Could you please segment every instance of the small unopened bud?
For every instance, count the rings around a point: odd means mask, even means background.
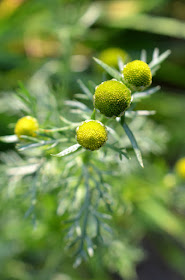
[[[107,140],[107,132],[106,128],[101,122],[93,120],[88,120],[90,121],[84,121],[76,130],[76,137],[79,144],[83,147],[87,149],[92,151],[97,150],[101,147],[103,146],[103,145]]]
[[[99,110],[100,112],[101,113],[108,117],[117,117],[124,113],[125,110],[130,106],[131,98],[131,91],[123,83],[116,80],[110,80],[102,83],[98,86],[96,88],[94,96],[94,104],[95,108]]]
[[[16,124],[14,132],[20,140],[22,135],[34,137],[36,136],[36,132],[39,128],[39,125],[36,119],[30,116],[26,116],[19,119]]]
[[[152,76],[151,71],[147,63],[144,62],[139,60],[135,60],[135,61],[130,62],[124,67],[123,72],[124,77],[124,81],[129,88],[134,91],[140,91],[145,89],[151,85],[152,81]]]

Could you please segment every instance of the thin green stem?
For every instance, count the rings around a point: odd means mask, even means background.
[[[94,108],[92,115],[91,114],[91,119],[94,120],[96,119],[96,110]]]

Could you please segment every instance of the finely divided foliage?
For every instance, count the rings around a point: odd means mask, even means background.
[[[129,83],[124,84],[124,78],[122,72],[124,73],[124,64],[119,56],[117,64],[121,65],[120,72],[94,57],[94,59],[114,81],[111,80],[104,83],[111,84],[111,87],[103,87],[103,92],[96,96],[98,87],[100,89],[101,85],[96,85],[91,81],[87,87],[80,79],[78,82],[82,92],[75,95],[76,100],[70,101],[65,101],[70,113],[77,116],[77,122],[70,121],[62,116],[56,109],[55,116],[63,125],[59,127],[54,126],[43,128],[30,126],[31,132],[25,129],[21,130],[19,120],[19,134],[15,131],[16,135],[0,137],[0,140],[7,143],[16,142],[18,151],[24,152],[27,162],[24,167],[22,163],[17,162],[17,167],[9,171],[10,175],[18,174],[21,178],[28,175],[32,177],[32,203],[25,216],[28,216],[34,213],[36,196],[37,194],[38,180],[42,180],[42,175],[45,169],[47,169],[49,160],[55,162],[63,161],[60,174],[53,172],[53,178],[57,188],[62,188],[62,197],[59,203],[57,213],[63,217],[64,227],[67,231],[66,236],[67,247],[74,252],[75,260],[74,267],[78,266],[82,260],[87,260],[89,256],[93,256],[95,248],[102,243],[106,242],[107,236],[113,234],[109,225],[111,217],[112,207],[112,201],[110,193],[110,187],[106,182],[106,173],[112,174],[110,170],[102,170],[99,163],[103,162],[106,167],[110,161],[114,160],[116,164],[120,165],[123,158],[127,160],[132,156],[132,152],[128,154],[123,138],[127,135],[129,141],[132,148],[141,167],[144,167],[142,156],[139,146],[132,130],[132,121],[139,116],[145,117],[154,114],[154,111],[140,110],[134,110],[136,103],[150,96],[161,88],[158,86],[138,92],[133,91],[134,87],[129,87]],[[18,98],[24,104],[25,112],[37,119],[37,109],[35,96],[34,98],[21,84],[18,94]],[[167,58],[170,53],[169,50],[160,55],[158,49],[154,49],[153,58],[149,65],[152,76],[160,66],[161,62]],[[35,161],[29,162],[30,152],[34,147],[37,152],[35,155]],[[142,50],[141,60],[146,62],[146,52]],[[150,85],[150,80],[146,85],[139,84],[140,89],[145,88]],[[72,218],[65,220],[65,213]],[[119,90],[113,87],[118,84]],[[63,146],[62,152],[58,147]],[[20,135],[22,130],[24,135]],[[47,152],[47,156],[42,154]],[[114,155],[110,158],[109,154]],[[55,100],[53,96],[51,100]],[[136,73],[137,69],[133,71]]]

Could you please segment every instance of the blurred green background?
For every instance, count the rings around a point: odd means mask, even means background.
[[[97,249],[94,257],[76,269],[72,268],[73,262],[70,253],[65,250],[65,234],[60,217],[57,213],[59,190],[40,191],[36,207],[37,225],[35,229],[30,218],[24,216],[31,201],[23,195],[27,184],[31,184],[30,176],[24,180],[15,189],[15,179],[6,175],[12,161],[24,160],[15,151],[14,144],[0,143],[1,178],[0,213],[0,279],[5,280],[49,279],[53,280],[100,279],[141,279],[176,280],[185,279],[185,184],[184,177],[176,172],[175,165],[180,158],[185,157],[185,124],[184,120],[185,102],[185,0],[134,0],[116,1],[24,0],[0,0],[0,92],[1,96],[0,109],[0,135],[13,135],[14,125],[19,117],[24,116],[15,98],[19,80],[29,87],[37,96],[41,106],[51,109],[47,103],[48,89],[53,92],[62,109],[66,111],[62,104],[65,99],[70,99],[80,90],[76,81],[80,78],[84,82],[90,80],[100,83],[102,79],[102,71],[93,63],[92,56],[100,57],[103,50],[114,47],[125,50],[132,60],[139,58],[142,48],[147,51],[149,63],[154,48],[159,48],[160,52],[170,49],[172,53],[153,78],[153,85],[161,85],[161,91],[138,104],[138,109],[156,110],[157,114],[151,117],[145,125],[146,134],[138,134],[138,141],[143,151],[147,167],[141,171],[133,161],[124,169],[125,177],[112,177],[113,192],[117,198],[122,197],[125,203],[123,209],[115,209],[112,226],[119,232],[119,240],[115,239],[109,248]],[[155,150],[150,151],[145,144],[146,135],[158,143]],[[41,113],[39,118],[40,124],[45,119]],[[142,121],[134,125],[142,127]],[[155,139],[157,134],[161,139]]]

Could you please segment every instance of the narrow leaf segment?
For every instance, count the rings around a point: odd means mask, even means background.
[[[141,152],[139,148],[136,140],[132,132],[126,123],[124,121],[123,127],[128,137],[129,138],[135,153],[138,161],[142,168],[144,168],[142,157]]]

